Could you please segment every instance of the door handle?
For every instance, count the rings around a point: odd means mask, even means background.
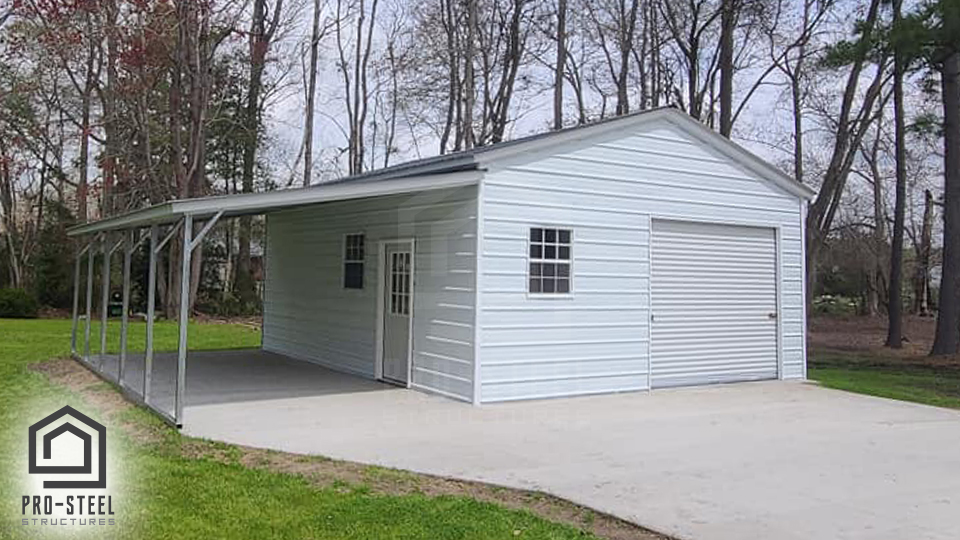
[[[773,312],[769,313],[767,315],[769,319],[777,319],[778,317],[777,313]]]

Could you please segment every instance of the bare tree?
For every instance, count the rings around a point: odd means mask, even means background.
[[[309,45],[309,65],[307,69],[307,75],[306,102],[304,114],[304,124],[303,147],[304,159],[303,186],[309,186],[312,181],[312,172],[314,164],[313,153],[314,124],[317,75],[319,52],[319,45],[329,27],[321,25],[321,17],[323,10],[323,0],[313,0],[312,24]]]
[[[630,112],[630,79],[632,75],[630,68],[635,59],[634,52],[636,44],[635,38],[640,0],[595,0],[585,0],[581,7],[585,12],[591,28],[590,36],[602,61],[602,68],[597,68],[598,72],[605,73],[613,87],[612,94],[615,98],[615,114],[619,116]],[[593,80],[594,85],[599,89],[603,83]]]
[[[805,87],[807,83],[811,57],[816,53],[811,43],[833,5],[833,1],[809,0],[802,0],[801,14],[798,29],[792,34],[786,34],[783,29],[786,25],[780,16],[773,18],[771,22],[779,23],[767,25],[765,32],[769,39],[769,51],[772,67],[781,73],[789,87],[793,138],[793,175],[798,182],[804,182],[804,119],[806,92]]]
[[[871,37],[876,28],[881,0],[871,0],[866,17],[862,23],[860,41],[855,45],[841,100],[840,109],[835,119],[834,141],[830,160],[816,198],[810,206],[806,219],[807,241],[808,296],[814,293],[816,281],[816,263],[841,201],[847,179],[860,143],[876,116],[875,106],[887,74],[886,58],[879,59],[873,78],[858,103],[857,97],[859,93],[862,73],[869,61],[868,53],[870,49]]]
[[[709,0],[691,0],[685,4],[666,1],[660,3],[662,14],[686,69],[685,96],[681,96],[678,90],[681,105],[693,117],[699,119],[703,117],[704,102],[709,90],[712,86],[717,64],[717,50],[707,46],[707,40],[715,30],[714,24],[722,12]]]
[[[373,32],[377,16],[378,0],[372,0],[369,9],[365,0],[360,0],[354,5],[350,5],[344,0],[338,0],[335,27],[336,41],[339,58],[339,70],[341,74],[344,92],[344,100],[348,121],[348,174],[357,174],[363,171],[365,151],[365,129],[370,106],[370,98],[368,84],[368,71],[371,52],[373,45]],[[352,35],[347,35],[352,27]]]

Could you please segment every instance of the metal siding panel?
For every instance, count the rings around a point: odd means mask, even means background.
[[[768,315],[777,313],[777,251],[775,229],[660,220],[654,220],[652,235],[652,321],[651,342],[652,386],[661,387],[776,378],[778,374],[778,356],[777,321]]]
[[[384,238],[413,237],[417,239],[413,342],[413,387],[468,401],[472,399],[473,333],[475,296],[473,271],[476,261],[476,187],[469,187],[407,195],[339,202],[271,214],[268,229],[263,337],[264,349],[371,378],[375,376],[377,309],[377,243]],[[362,231],[366,236],[366,262],[364,270],[364,290],[347,290],[342,287],[342,235]]]

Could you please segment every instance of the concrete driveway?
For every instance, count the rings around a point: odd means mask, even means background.
[[[385,387],[370,382],[359,392],[355,384],[338,393],[329,387],[319,395],[201,404],[187,408],[185,431],[193,435],[247,445],[326,456],[428,473],[545,491],[677,537],[702,540],[735,539],[881,539],[960,539],[960,412],[832,391],[809,384],[772,382],[515,403],[476,407],[416,392]]]

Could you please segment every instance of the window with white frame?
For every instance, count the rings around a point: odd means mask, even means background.
[[[363,289],[363,283],[364,266],[365,248],[365,238],[363,233],[358,234],[349,234],[345,236],[344,250],[344,259],[343,284],[344,288],[353,289]]]
[[[529,245],[529,273],[528,280],[530,293],[541,294],[568,294],[571,290],[571,263],[572,235],[570,229],[547,228],[530,228]]]

